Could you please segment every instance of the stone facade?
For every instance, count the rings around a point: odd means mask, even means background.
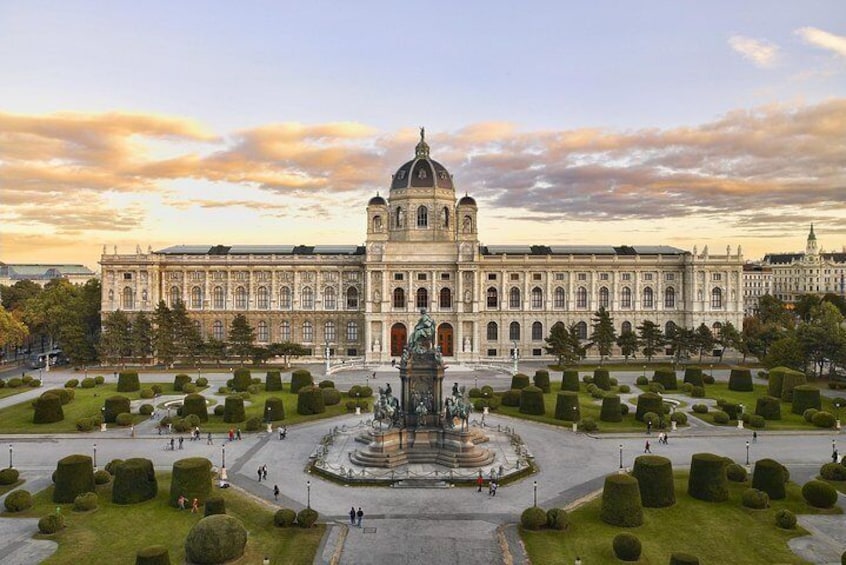
[[[789,253],[769,254],[764,257],[763,265],[772,269],[772,295],[788,303],[793,303],[803,294],[813,294],[821,296],[830,293],[846,297],[846,252],[828,253],[820,250],[812,224],[807,240],[805,253]]]
[[[773,294],[773,271],[771,267],[756,263],[746,263],[743,268],[744,306],[744,310],[745,316],[753,316],[758,312],[759,301],[762,296]]]
[[[740,250],[719,255],[664,246],[609,246],[481,245],[478,239],[478,206],[470,195],[457,198],[452,175],[439,163],[431,159],[422,133],[413,158],[393,175],[388,199],[375,195],[366,206],[367,237],[365,246],[176,246],[132,255],[106,254],[102,255],[103,311],[152,312],[160,299],[171,305],[181,299],[205,336],[225,339],[233,316],[243,312],[256,330],[259,344],[293,340],[311,349],[314,358],[322,358],[328,348],[332,357],[362,357],[369,362],[386,362],[398,357],[423,307],[437,322],[437,343],[444,357],[458,362],[510,358],[515,347],[521,357],[550,359],[542,349],[553,323],[577,324],[585,339],[589,335],[592,315],[602,305],[611,312],[618,333],[650,319],[662,326],[696,327],[703,323],[718,330],[726,321],[740,328],[743,315],[743,260]]]

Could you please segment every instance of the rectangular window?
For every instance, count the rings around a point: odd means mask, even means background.
[[[536,357],[542,356],[542,349],[535,348],[537,349],[532,349],[532,355]]]
[[[586,281],[587,279],[587,274],[585,273],[578,273],[577,278],[578,281]]]
[[[347,349],[347,356],[349,357],[353,357],[357,356],[357,349],[353,348],[349,348],[351,349]]]
[[[441,273],[440,275],[440,279],[444,281],[449,281],[451,278],[450,273]]]
[[[600,280],[605,281],[609,280],[609,274],[607,273],[600,273]]]
[[[644,273],[643,275],[643,279],[646,281],[650,281],[653,280],[653,276],[652,273]]]
[[[495,273],[488,273],[487,276],[487,280],[492,281],[496,281],[497,279],[497,274]]]
[[[713,273],[712,276],[712,280],[715,281],[720,281],[721,279],[721,273]]]
[[[427,274],[425,273],[417,273],[417,280],[420,281],[426,281],[427,279]]]
[[[132,273],[124,273],[123,275],[123,279],[126,280],[132,280]]]
[[[404,279],[404,274],[402,273],[394,273],[394,280],[397,281],[403,281]]]
[[[510,276],[510,280],[513,281],[519,281],[520,279],[520,277],[518,273],[511,273]]]
[[[631,273],[622,273],[621,278],[624,281],[630,281],[631,279]]]
[[[532,276],[532,280],[535,281],[541,281],[542,279],[542,274],[540,273],[533,273]]]
[[[665,276],[665,280],[668,281],[674,281],[675,278],[674,273],[666,273]]]
[[[565,276],[564,273],[555,273],[554,276],[554,280],[558,281],[562,281],[565,280]]]
[[[487,351],[486,355],[489,357],[496,357],[497,355],[497,349],[487,349]]]

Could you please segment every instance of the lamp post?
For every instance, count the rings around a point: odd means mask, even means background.
[[[834,461],[835,463],[836,461],[837,448],[836,445],[836,439],[832,439],[832,457]]]
[[[712,380],[713,378],[713,364],[711,364],[709,365],[710,371],[710,376]]]
[[[642,368],[642,377],[645,378],[646,365],[643,365]]]
[[[574,433],[577,432],[578,416],[578,406],[574,406],[572,407],[573,413],[573,419],[572,430]]]
[[[225,446],[226,445],[222,446],[222,455],[221,468],[225,468]]]
[[[474,388],[477,389],[478,389],[478,377],[474,376]]]
[[[97,445],[95,442],[93,445],[93,467],[96,472],[97,469]]]
[[[750,442],[748,441],[745,442],[746,452],[746,464],[747,466],[750,465],[749,453],[750,447]]]
[[[513,351],[512,355],[513,363],[513,373],[516,374],[518,373],[518,343],[515,339],[513,342]]]
[[[619,468],[622,472],[623,468],[623,445],[619,443]]]
[[[10,442],[9,447],[9,468],[13,468],[13,446]]]
[[[311,509],[310,508],[310,494],[311,484],[310,480],[308,481],[307,482],[307,508]]]
[[[533,506],[537,508],[537,488],[538,484],[536,480],[533,483]]]

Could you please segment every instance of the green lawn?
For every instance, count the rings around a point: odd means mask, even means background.
[[[771,502],[771,508],[764,510],[748,510],[740,504],[741,494],[748,484],[729,483],[730,499],[722,503],[701,502],[687,496],[687,473],[677,473],[675,483],[677,502],[673,507],[658,509],[644,508],[644,524],[636,528],[625,528],[608,525],[600,520],[601,497],[586,503],[570,513],[570,529],[564,532],[545,531],[533,532],[519,529],[532,563],[572,564],[578,555],[584,563],[620,563],[613,554],[612,539],[620,532],[630,532],[639,538],[644,549],[639,564],[666,564],[673,550],[697,555],[701,563],[730,563],[734,565],[754,565],[774,563],[806,564],[786,546],[789,539],[807,533],[800,528],[789,531],[777,528],[774,517],[777,510],[786,508],[797,513],[842,513],[839,508],[832,511],[821,511],[808,506],[801,497],[800,487],[792,482],[788,486],[788,497],[784,500]]]
[[[32,390],[31,386],[25,385],[13,388],[6,386],[0,389],[0,399],[6,398],[11,396]]]
[[[71,504],[58,505],[65,517],[67,527],[59,533],[49,536],[36,534],[36,538],[53,540],[59,543],[58,552],[42,563],[51,564],[77,563],[98,564],[134,564],[136,550],[152,545],[163,545],[168,548],[171,563],[184,563],[184,541],[190,528],[202,518],[202,514],[192,514],[188,511],[178,511],[168,505],[170,482],[170,473],[158,473],[158,495],[155,499],[134,505],[116,505],[111,503],[111,484],[97,487],[100,500],[98,509],[88,513],[73,512]],[[307,530],[298,528],[275,528],[272,521],[275,508],[263,504],[233,489],[215,489],[226,501],[227,513],[240,519],[249,532],[245,555],[239,563],[261,563],[263,556],[271,556],[272,563],[311,564],[314,556],[325,529],[322,525]],[[3,516],[38,517],[54,512],[57,506],[52,500],[52,486],[34,496],[35,506],[24,513]]]

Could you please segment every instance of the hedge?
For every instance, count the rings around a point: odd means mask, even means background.
[[[319,516],[317,511],[310,508],[305,508],[298,512],[297,517],[297,524],[302,528],[311,528],[317,520]]]
[[[75,454],[63,458],[58,461],[54,479],[55,486],[53,494],[53,503],[72,503],[79,494],[95,491],[95,485],[92,458],[86,455]]]
[[[728,389],[733,391],[748,392],[753,391],[753,385],[751,371],[747,368],[732,368],[730,374],[728,385]]]
[[[846,481],[846,466],[839,463],[832,462],[823,464],[820,470],[820,476],[824,479],[832,481]]]
[[[631,476],[624,474],[614,474],[606,476],[602,496],[602,502],[600,514],[600,519],[608,524],[625,527],[633,527],[643,525],[643,514],[638,484],[638,480]]]
[[[781,420],[781,401],[779,397],[771,396],[766,396],[764,397],[759,397],[756,402],[755,414],[760,416],[767,420]]]
[[[726,475],[728,480],[734,482],[746,482],[748,475],[746,469],[742,466],[735,463],[731,463],[726,466]]]
[[[538,387],[545,393],[550,393],[550,380],[549,371],[542,369],[536,370],[533,381],[534,386]]]
[[[562,379],[561,388],[562,391],[569,391],[578,392],[580,388],[579,378],[579,374],[577,370],[565,370],[562,375]]]
[[[642,551],[642,545],[638,537],[628,532],[624,532],[615,536],[612,542],[613,551],[618,560],[630,562],[639,561]]]
[[[4,500],[4,506],[7,511],[13,513],[24,511],[32,506],[33,502],[32,496],[30,492],[26,490],[15,490],[6,496]]]
[[[532,415],[544,415],[545,413],[543,390],[535,386],[530,386],[522,388],[520,395],[520,403],[519,412]]]
[[[580,410],[578,393],[570,391],[561,391],[556,396],[555,419],[569,421],[578,421],[580,418]],[[505,397],[503,397],[503,403],[505,406]]]
[[[802,495],[806,502],[810,505],[817,508],[832,508],[838,500],[838,492],[833,486],[826,482],[818,480],[810,480],[802,486]]]
[[[186,374],[177,374],[174,378],[173,387],[175,392],[182,392],[185,384],[191,383],[191,377]]]
[[[502,393],[501,401],[503,406],[514,407],[518,407],[520,403],[520,390],[516,389],[511,389]]]
[[[136,556],[135,565],[170,565],[169,553],[167,548],[158,544],[137,550]]]
[[[807,380],[804,373],[790,369],[783,370],[783,377],[781,399],[786,402],[793,402],[793,392],[795,387],[805,384]]]
[[[812,422],[814,426],[822,428],[831,428],[835,427],[836,421],[835,416],[825,411],[820,411],[815,414],[812,419]]]
[[[227,396],[225,400],[223,420],[228,423],[235,423],[244,421],[246,418],[243,398],[236,396]]]
[[[129,458],[116,467],[112,492],[112,502],[116,504],[136,504],[156,497],[158,490],[158,485],[152,461],[144,458]]]
[[[593,375],[594,379],[593,383],[598,387],[603,390],[607,391],[611,389],[610,376],[608,369],[602,369],[598,368],[594,370]]]
[[[177,507],[179,497],[184,496],[190,503],[196,497],[200,504],[204,504],[205,500],[209,497],[212,491],[212,476],[211,472],[212,464],[208,459],[200,457],[193,457],[179,460],[174,463],[172,469],[172,477],[169,502],[171,506]]]
[[[64,419],[61,398],[57,395],[50,393],[45,393],[35,400],[33,419],[33,424],[41,424],[58,422]]]
[[[291,389],[291,393],[295,394],[299,392],[299,390],[305,387],[309,387],[313,385],[313,379],[311,373],[308,371],[303,369],[299,369],[292,372]],[[360,392],[362,387],[358,387]],[[352,387],[350,391],[352,394]]]
[[[753,473],[752,482],[752,487],[767,493],[772,500],[780,500],[786,497],[785,485],[786,479],[784,472],[784,466],[772,459],[767,458],[756,461]]]
[[[663,401],[660,395],[650,392],[641,394],[637,398],[636,420],[643,422],[643,415],[649,412],[661,415],[663,408]],[[653,422],[653,424],[657,424],[657,422]]]
[[[525,509],[521,514],[520,522],[522,527],[527,530],[531,530],[533,531],[542,529],[547,524],[547,514],[543,509],[534,506]]]
[[[127,371],[125,372],[120,372],[118,376],[117,392],[134,392],[140,390],[140,383],[138,373],[133,371]]]
[[[679,552],[673,552],[670,557],[669,565],[700,565],[700,561],[697,557],[690,554]]]
[[[212,496],[205,501],[204,508],[204,516],[208,516],[218,514],[226,514],[225,501],[222,497],[218,496]]]
[[[652,381],[661,384],[665,390],[676,390],[678,387],[676,372],[671,369],[659,369],[654,371]]]
[[[187,561],[198,564],[213,564],[222,563],[236,559],[243,555],[247,541],[247,531],[241,522],[237,518],[224,514],[217,514],[202,518],[191,528],[185,541],[185,555]]]
[[[296,513],[294,510],[287,508],[282,508],[276,512],[273,519],[275,527],[290,527],[295,523],[296,519]]]
[[[602,400],[600,415],[599,417],[600,421],[613,422],[621,422],[622,420],[621,401],[619,396],[615,395],[607,395]]]
[[[263,413],[270,421],[285,420],[285,409],[283,400],[278,397],[270,397],[265,400],[264,411]]]
[[[530,386],[530,381],[528,375],[518,373],[512,376],[511,389],[522,389],[526,387]]]
[[[326,406],[333,406],[339,404],[341,400],[341,394],[337,389],[333,388],[329,388],[319,387],[322,392],[325,407]]]
[[[766,492],[753,488],[748,488],[743,491],[741,499],[742,505],[747,508],[756,509],[766,509],[769,505],[769,497]]]
[[[804,411],[810,408],[821,410],[821,405],[820,390],[812,385],[800,385],[793,388],[793,399],[791,411],[794,414],[804,414]]]
[[[265,384],[265,390],[268,392],[279,391],[283,390],[282,380],[280,371],[269,371],[266,373]]]
[[[199,418],[200,422],[208,422],[208,406],[205,398],[202,394],[193,393],[184,397],[183,402],[181,415],[184,418],[190,415],[195,415]]]
[[[632,475],[638,482],[642,506],[656,508],[672,506],[676,501],[674,486],[672,465],[669,459],[661,456],[653,455],[643,455],[636,458],[633,466]]]
[[[721,502],[728,499],[728,489],[726,471],[726,461],[724,457],[708,453],[697,453],[692,456],[688,485],[688,494],[694,498],[709,502]]]
[[[683,381],[685,383],[689,383],[695,386],[704,386],[702,371],[701,367],[687,367],[684,374]]]
[[[121,395],[115,395],[105,399],[103,415],[106,423],[115,423],[118,414],[130,412],[130,399]]]
[[[546,525],[549,529],[561,531],[568,529],[569,525],[569,518],[567,512],[562,508],[552,508],[546,511],[547,522]]]
[[[325,405],[323,397],[322,389],[316,386],[309,386],[304,388],[299,389],[297,403],[297,412],[301,415],[311,415],[325,412]]]
[[[38,524],[38,528],[40,533],[47,535],[53,534],[64,528],[65,522],[63,514],[52,513],[54,514],[49,514],[39,519]]]

